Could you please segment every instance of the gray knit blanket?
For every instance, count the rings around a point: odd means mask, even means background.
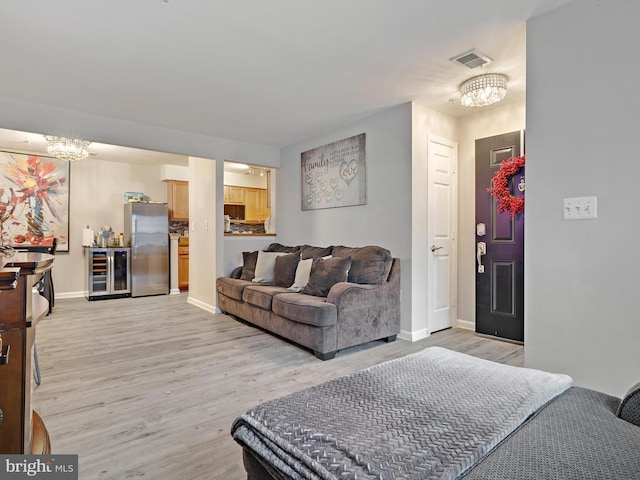
[[[437,347],[430,347],[418,353],[392,360],[258,406],[235,420],[232,426],[233,439],[252,452],[275,478],[294,479],[387,480],[392,479],[454,479],[459,477],[542,406],[570,387],[572,379],[568,376],[503,365]]]

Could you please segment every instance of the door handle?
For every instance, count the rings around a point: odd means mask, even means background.
[[[445,248],[441,246],[437,247],[434,245],[431,246],[431,251],[434,252],[440,249]]]
[[[476,254],[478,266],[478,273],[484,274],[484,266],[482,263],[482,255],[486,255],[486,243],[484,242],[477,242],[477,254]]]

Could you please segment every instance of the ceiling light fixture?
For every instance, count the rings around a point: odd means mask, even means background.
[[[475,107],[480,107],[489,105],[501,101],[505,96],[507,92],[507,77],[500,74],[486,74],[474,77],[467,80],[460,85],[460,91],[462,95],[461,102],[462,106]]]
[[[87,148],[91,143],[88,141],[77,139],[68,139],[64,137],[45,135],[45,138],[48,144],[47,149],[49,154],[58,159],[71,162],[85,159],[89,154]]]

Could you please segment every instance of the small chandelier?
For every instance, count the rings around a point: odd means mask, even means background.
[[[44,135],[48,144],[47,149],[49,154],[58,159],[71,162],[85,159],[89,153],[87,149],[91,142],[78,139],[68,139],[64,137]]]
[[[460,91],[462,95],[461,102],[462,106],[475,107],[480,107],[489,105],[501,101],[507,93],[507,77],[500,74],[484,74],[467,80],[460,85]]]

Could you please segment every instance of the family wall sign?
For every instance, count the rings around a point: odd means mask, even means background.
[[[366,170],[365,166],[366,148],[366,133],[358,135],[331,143],[302,153],[301,158],[301,202],[303,211],[309,210],[360,205],[366,204]]]

